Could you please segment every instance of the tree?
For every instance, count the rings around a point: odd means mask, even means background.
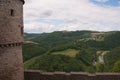
[[[86,72],[93,73],[95,73],[96,72],[94,66],[88,66],[90,67],[86,67]]]
[[[96,49],[92,48],[88,48],[86,49],[81,49],[79,53],[76,55],[76,59],[81,60],[86,66],[90,66],[93,65],[93,60],[96,60]]]
[[[96,66],[96,72],[104,72],[105,68],[104,64],[101,63],[97,63]]]
[[[114,72],[120,72],[120,60],[118,61],[114,64],[113,71]]]
[[[104,58],[105,60],[105,64],[108,70],[111,71],[112,71],[113,67],[114,67],[114,63],[116,63],[116,61],[120,60],[120,47],[116,48],[114,48],[114,49],[110,51],[112,52],[110,52],[106,54],[105,54]]]
[[[50,55],[47,54],[45,55],[43,55],[37,58],[32,60],[28,63],[25,64],[25,67],[28,69],[36,69],[40,70],[53,72],[54,71],[62,71],[69,72],[74,71],[75,72],[80,71],[84,71],[84,66],[83,68],[84,65],[79,61],[74,58],[68,56],[62,55],[56,55],[48,54]]]

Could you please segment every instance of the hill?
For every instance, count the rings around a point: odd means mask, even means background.
[[[67,55],[69,58],[68,62],[73,60],[77,61],[81,63],[79,67],[82,67],[82,71],[92,72],[99,71],[101,72],[106,71],[115,71],[116,68],[113,69],[115,63],[117,63],[120,59],[119,53],[120,41],[120,32],[118,31],[105,32],[91,31],[55,31],[57,32],[38,34],[27,34],[25,37],[25,41],[23,47],[23,52],[24,60],[26,67],[26,68],[35,69],[35,64],[37,67],[36,69],[39,69],[39,66],[46,67],[40,63],[41,58],[44,63],[44,61],[48,62],[45,64],[49,63],[47,58],[58,57],[58,58],[60,57],[56,55],[62,55],[66,58]],[[102,55],[104,59],[104,63],[100,63],[99,60],[100,55],[101,57]],[[105,55],[100,54],[99,55],[96,53],[100,51],[107,52]],[[56,70],[54,67],[57,65],[51,65],[52,71],[54,71]],[[59,71],[61,71],[63,67],[59,67],[62,65],[56,67],[60,69],[57,69]],[[65,68],[66,67],[69,68],[67,63],[63,63]],[[110,56],[117,59],[114,59],[113,62],[110,58]],[[58,62],[54,64],[61,64],[58,60]],[[44,58],[41,56],[48,56]],[[51,71],[49,70],[44,70],[47,71]],[[67,71],[66,69],[63,70]],[[117,58],[115,57],[116,55],[117,57]],[[29,64],[29,66],[27,65],[27,64]],[[27,63],[26,65],[26,61]],[[40,69],[42,69],[41,67]],[[39,56],[41,57],[38,57]]]
[[[24,38],[27,39],[31,39],[35,37],[40,36],[40,34],[30,33],[24,33]]]
[[[25,32],[26,37],[25,35],[25,41],[23,47],[23,51],[24,61],[28,60],[33,57],[46,53],[57,51],[61,51],[69,48],[73,48],[74,46],[75,39],[76,40],[84,38],[82,37],[86,38],[84,37],[89,37],[90,33],[90,31],[79,31],[71,32],[57,31],[58,32],[48,33],[38,34],[40,35],[36,34],[32,35],[34,34],[27,34],[27,36]],[[41,48],[43,49],[40,49]]]

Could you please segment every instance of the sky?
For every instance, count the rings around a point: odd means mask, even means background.
[[[104,31],[109,31],[120,30],[120,0],[25,0],[24,11],[24,31],[28,33],[46,33],[56,31],[61,31],[65,30],[69,31],[84,30]]]

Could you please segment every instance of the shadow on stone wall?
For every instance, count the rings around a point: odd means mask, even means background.
[[[69,73],[61,72],[43,72],[36,70],[25,70],[24,74],[25,78],[25,80],[120,80],[120,73],[99,73],[91,74],[83,72],[73,72]]]

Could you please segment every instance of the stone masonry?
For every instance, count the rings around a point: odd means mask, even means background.
[[[24,0],[0,0],[0,80],[24,80],[24,75],[22,56],[22,50],[23,34],[23,8]]]
[[[73,72],[69,73],[61,72],[42,72],[38,70],[27,70],[23,73],[25,73],[24,76],[25,76],[25,80],[120,80],[120,73],[97,73],[91,74],[84,72]]]

